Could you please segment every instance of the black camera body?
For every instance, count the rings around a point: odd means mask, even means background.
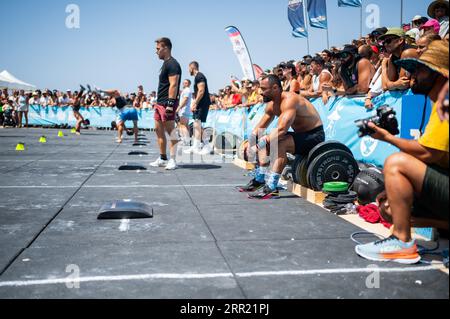
[[[359,129],[358,136],[361,138],[365,136],[371,135],[375,133],[373,130],[368,127],[368,125],[370,122],[381,128],[385,129],[389,132],[394,135],[400,134],[398,121],[396,117],[396,113],[394,109],[387,105],[383,105],[377,109],[377,115],[369,118],[355,121],[356,124]]]

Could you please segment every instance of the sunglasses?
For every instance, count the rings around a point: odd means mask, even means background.
[[[393,38],[389,38],[384,40],[383,44],[385,45],[389,45],[390,44],[395,40],[398,38],[394,38],[393,36]]]

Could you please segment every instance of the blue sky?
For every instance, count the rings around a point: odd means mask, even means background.
[[[77,87],[79,83],[93,83],[104,88],[118,88],[124,91],[135,91],[138,84],[143,84],[147,92],[156,89],[161,62],[155,56],[154,39],[163,36],[171,38],[174,44],[173,54],[183,67],[183,78],[188,78],[187,64],[196,59],[208,79],[211,91],[216,91],[229,82],[230,75],[242,78],[242,71],[224,30],[225,26],[234,25],[241,30],[249,48],[253,61],[265,69],[270,68],[281,61],[300,58],[307,53],[306,39],[296,39],[291,36],[291,27],[287,18],[287,0],[190,0],[153,1],[147,0],[0,0],[0,35],[2,42],[0,53],[0,71],[6,69],[20,79],[43,88],[64,90]],[[360,8],[337,8],[337,0],[327,0],[330,45],[342,46],[360,35]],[[400,26],[400,0],[363,0],[363,7],[373,3],[380,7],[381,26]],[[426,16],[427,8],[431,0],[404,0],[404,20],[409,22],[416,13]],[[326,30],[310,29],[310,53],[318,52],[326,47]],[[66,29],[66,6],[73,3],[80,7],[80,29]],[[371,32],[364,26],[363,34]]]

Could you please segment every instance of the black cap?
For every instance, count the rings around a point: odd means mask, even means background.
[[[347,54],[356,55],[358,54],[358,48],[356,46],[352,45],[346,45],[345,44],[344,49],[337,53],[336,54],[337,57],[341,57],[341,55],[347,53]]]
[[[388,29],[389,28],[383,27],[379,28],[378,28],[373,31],[370,35],[374,37],[378,37],[387,33]]]

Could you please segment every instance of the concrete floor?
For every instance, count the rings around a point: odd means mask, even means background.
[[[56,130],[30,129],[0,129],[0,298],[17,298],[210,299],[225,299],[372,298],[427,298],[449,299],[449,277],[435,266],[424,264],[411,266],[369,262],[357,256],[350,235],[361,229],[302,199],[284,191],[282,199],[261,202],[248,200],[246,195],[238,192],[234,187],[248,183],[247,173],[219,156],[204,157],[204,162],[193,161],[188,157],[181,159],[180,169],[172,172],[151,168],[148,164],[159,156],[154,133],[144,132],[150,143],[144,147],[133,147],[130,139],[119,146],[114,143],[114,133],[106,131],[89,131],[78,137],[65,131],[66,137],[58,139]],[[97,221],[98,210],[106,202],[120,199],[142,201],[154,206],[154,219]],[[125,163],[143,164],[148,170],[140,172],[117,171]],[[129,151],[146,151],[149,156],[129,156]],[[25,152],[15,152],[17,142],[25,142]],[[379,288],[368,288],[371,278],[376,278]],[[42,135],[47,136],[48,144],[37,143]]]

